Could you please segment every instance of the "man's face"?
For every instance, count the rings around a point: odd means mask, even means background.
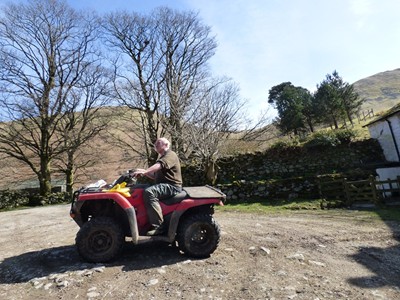
[[[165,146],[165,145],[162,140],[156,140],[155,144],[154,145],[154,149],[155,149],[158,154],[159,152],[159,154],[164,152]]]

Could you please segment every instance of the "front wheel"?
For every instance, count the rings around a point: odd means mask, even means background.
[[[219,244],[220,236],[220,227],[210,214],[195,214],[185,218],[179,226],[177,238],[179,249],[191,257],[200,258],[209,257],[215,250]]]
[[[125,240],[125,236],[121,227],[116,221],[111,218],[99,217],[100,218],[95,218],[85,223],[78,232],[76,238],[76,244],[79,255],[88,262],[95,262],[93,263],[106,262],[112,260],[122,252]]]

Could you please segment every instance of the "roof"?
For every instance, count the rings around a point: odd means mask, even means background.
[[[376,118],[370,122],[364,125],[363,127],[365,127],[380,121],[383,120],[384,120],[398,113],[400,113],[400,103],[398,104],[397,104],[388,110],[386,111],[381,115]]]

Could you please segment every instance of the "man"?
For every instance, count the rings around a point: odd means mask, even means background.
[[[162,210],[158,200],[175,196],[177,194],[182,191],[182,181],[180,161],[176,153],[169,149],[171,143],[165,138],[158,138],[153,146],[159,155],[159,157],[156,163],[147,169],[137,169],[133,174],[133,176],[143,175],[155,180],[155,184],[145,189],[143,196],[149,222],[153,226],[147,235],[158,235],[163,234],[166,228],[162,228],[163,218]]]

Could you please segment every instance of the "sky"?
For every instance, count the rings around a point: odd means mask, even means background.
[[[240,87],[240,96],[248,102],[249,115],[256,118],[260,112],[268,109],[268,92],[273,86],[289,81],[294,85],[314,91],[317,85],[323,81],[327,75],[336,70],[345,82],[352,83],[377,73],[400,68],[400,0],[337,0],[333,1],[307,0],[148,0],[66,0],[70,5],[78,9],[92,9],[102,14],[118,10],[132,11],[146,13],[159,6],[167,6],[181,11],[189,10],[198,12],[200,19],[209,26],[218,43],[217,52],[209,62],[213,75],[231,77]],[[277,113],[270,109],[272,117]]]

